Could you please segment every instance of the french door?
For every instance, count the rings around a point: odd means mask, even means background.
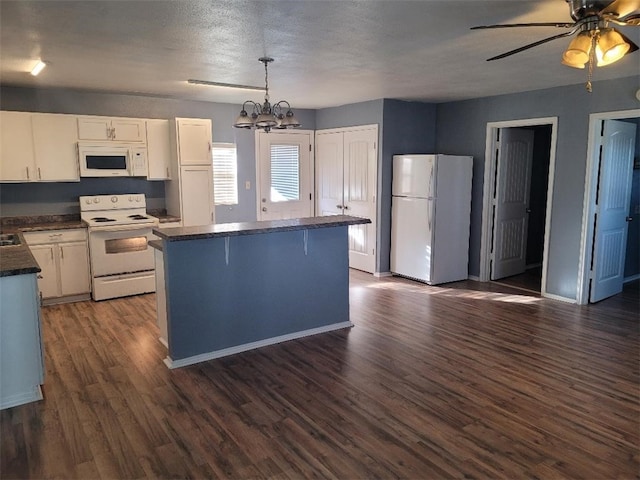
[[[313,216],[313,168],[311,158],[311,132],[280,132],[272,131],[268,133],[262,131],[257,133],[257,174],[258,180],[257,197],[258,201],[257,210],[257,219],[262,220],[270,220],[309,217]]]

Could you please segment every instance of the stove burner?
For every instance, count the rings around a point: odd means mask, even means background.
[[[97,223],[110,222],[114,222],[115,220],[115,219],[104,217],[95,217],[90,220],[97,222]]]
[[[146,220],[149,218],[145,216],[140,214],[135,214],[133,215],[129,215],[128,218],[130,218],[134,220]]]

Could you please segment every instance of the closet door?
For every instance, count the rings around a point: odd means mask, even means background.
[[[343,202],[345,214],[360,217],[369,218],[373,223],[361,225],[353,225],[349,227],[349,263],[350,267],[371,273],[375,272],[376,234],[376,194],[377,172],[377,128],[373,129],[346,131],[344,135],[344,167]]]
[[[316,137],[316,150],[317,154],[316,165],[316,209],[317,215],[322,216],[343,214],[344,187],[343,132],[335,132],[333,133],[319,133]]]

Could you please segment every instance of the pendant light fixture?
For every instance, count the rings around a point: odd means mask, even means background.
[[[295,117],[288,102],[284,100],[279,101],[272,106],[269,101],[268,64],[275,60],[269,57],[262,57],[257,59],[264,64],[265,70],[265,90],[264,103],[261,104],[250,100],[244,102],[242,109],[233,126],[237,128],[246,128],[244,129],[258,128],[268,132],[272,129],[283,129],[296,128],[300,126],[299,122]],[[252,110],[250,115],[247,111],[247,104]]]

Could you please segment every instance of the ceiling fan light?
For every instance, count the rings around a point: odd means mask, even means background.
[[[601,51],[602,65],[599,58],[598,66],[608,65],[621,59],[629,50],[631,46],[624,39],[616,30],[609,28],[611,29],[603,29],[598,40],[598,46]]]
[[[573,39],[566,50],[563,55],[563,63],[564,63],[575,68],[583,68],[585,64],[589,61],[589,55],[591,48],[591,37],[589,32],[581,32],[578,36]],[[578,66],[582,64],[582,67]]]
[[[572,63],[566,60],[565,59],[563,55],[563,58],[561,62],[563,65],[578,69],[583,69],[585,68],[585,64],[577,63]]]

